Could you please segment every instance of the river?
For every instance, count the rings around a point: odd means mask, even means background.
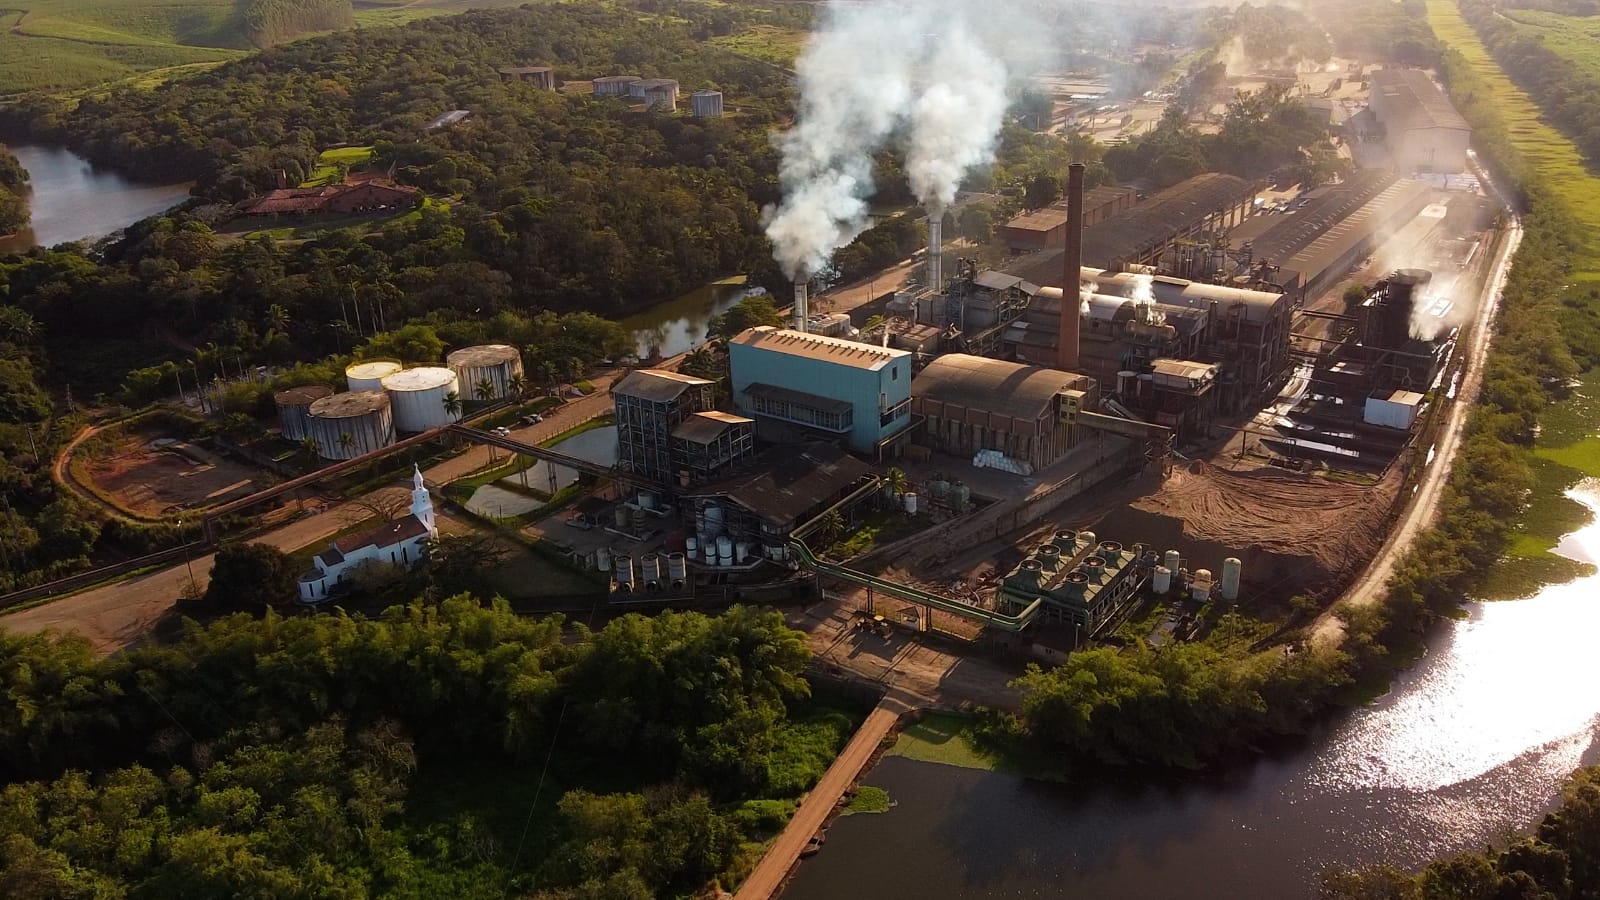
[[[762,291],[748,287],[743,276],[710,284],[625,318],[621,324],[635,336],[636,354],[640,359],[649,358],[653,349],[663,358],[669,358],[688,351],[705,343],[707,327],[713,317],[727,311],[745,297]]]
[[[830,829],[824,852],[802,864],[784,900],[816,900],[849,896],[935,900],[1014,897],[1151,898],[1289,898],[1314,896],[1317,880],[1326,867],[1385,863],[1412,870],[1437,856],[1504,841],[1510,833],[1525,831],[1556,803],[1565,777],[1600,756],[1600,694],[1590,689],[1600,677],[1600,657],[1592,647],[1600,626],[1600,574],[1545,589],[1530,600],[1468,604],[1465,617],[1442,626],[1425,658],[1398,678],[1388,695],[1331,723],[1298,749],[1223,776],[1173,784],[1059,785],[889,756],[865,780],[886,789],[897,805],[887,813],[844,817]],[[1564,538],[1556,552],[1588,563],[1600,562],[1600,520]],[[1570,495],[1600,513],[1600,482],[1590,480]]]
[[[183,202],[189,195],[189,184],[153,185],[134,182],[115,172],[93,168],[88,161],[63,148],[21,144],[7,145],[29,174],[30,225],[13,235],[0,238],[0,252],[21,253],[35,246],[53,246],[60,243],[104,236]]]

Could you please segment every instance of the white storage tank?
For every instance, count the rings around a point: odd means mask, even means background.
[[[716,553],[717,565],[726,567],[733,565],[733,559],[734,547],[733,542],[728,536],[719,536],[716,540]]]
[[[612,568],[612,557],[610,547],[601,547],[596,550],[595,557],[595,566],[598,571],[605,572],[609,572]]]
[[[741,541],[735,543],[735,562],[739,565],[744,565],[748,560],[750,549],[750,543]]]
[[[640,557],[641,572],[639,577],[646,583],[660,583],[661,579],[661,563],[660,556],[655,553],[647,553]]]
[[[403,370],[403,366],[398,362],[390,360],[375,360],[350,364],[345,371],[350,392],[383,390],[383,379]]]
[[[1224,560],[1221,575],[1220,585],[1218,589],[1219,595],[1223,600],[1234,601],[1238,599],[1242,572],[1242,561],[1231,557]]]
[[[670,580],[677,586],[686,581],[687,577],[687,567],[685,554],[675,552],[668,555],[667,560],[667,573]]]
[[[1160,565],[1155,568],[1151,583],[1152,591],[1157,594],[1164,595],[1171,590],[1172,570],[1164,565]]]
[[[704,530],[707,535],[713,537],[721,534],[723,530],[724,518],[722,507],[715,505],[705,507],[704,514],[705,526]]]
[[[1195,571],[1191,586],[1193,599],[1202,602],[1208,601],[1213,584],[1211,571],[1207,569],[1199,569]]]
[[[515,347],[503,344],[489,344],[462,348],[449,353],[446,361],[448,368],[456,374],[460,388],[464,393],[463,399],[480,400],[496,400],[512,396],[511,381],[523,373],[521,354]],[[480,386],[489,388],[487,396],[480,395]]]
[[[633,562],[631,557],[626,555],[616,555],[613,560],[613,570],[616,583],[619,589],[631,590],[634,579]]]
[[[329,460],[351,459],[392,445],[395,440],[395,429],[391,414],[390,398],[384,392],[363,391],[336,394],[318,400],[309,405],[306,435],[316,442],[319,456]]]
[[[1092,550],[1096,547],[1098,542],[1096,534],[1091,531],[1084,531],[1079,533],[1078,538],[1082,543],[1082,546]]]
[[[916,515],[918,510],[918,495],[914,492],[908,492],[904,494],[905,509],[908,515]]]
[[[1164,552],[1163,565],[1171,571],[1176,572],[1181,566],[1181,556],[1180,552],[1174,549],[1170,549]]]
[[[288,389],[274,394],[274,400],[279,418],[281,436],[284,440],[298,442],[310,436],[309,431],[310,406],[316,401],[334,395],[333,387],[322,384],[313,384]]]
[[[686,555],[691,558],[696,556],[700,546],[700,540],[695,536],[688,536],[685,541]]]
[[[723,113],[723,96],[721,92],[708,89],[702,89],[694,92],[691,96],[691,108],[693,116],[697,118],[721,117]]]
[[[464,403],[467,398],[461,394],[459,380],[452,370],[440,367],[418,367],[397,372],[382,378],[383,388],[389,393],[392,403],[395,429],[400,432],[419,433],[451,424],[461,419],[459,406],[452,412],[446,402],[453,394],[456,401]]]

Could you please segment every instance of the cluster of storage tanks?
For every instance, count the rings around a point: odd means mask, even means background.
[[[1220,579],[1214,578],[1211,570],[1202,568],[1191,572],[1182,566],[1181,554],[1176,550],[1167,550],[1153,572],[1151,583],[1152,591],[1159,596],[1171,593],[1175,587],[1183,589],[1196,601],[1207,602],[1214,591],[1219,599],[1230,602],[1236,601],[1239,595],[1242,572],[1242,562],[1238,558],[1230,557],[1224,560]]]
[[[349,391],[336,394],[328,385],[313,385],[286,390],[274,395],[284,440],[315,439],[320,457],[330,460],[350,459],[393,445],[397,433],[419,433],[460,421],[461,404],[468,401],[501,399],[513,394],[512,382],[523,373],[520,355],[513,346],[496,344],[464,348],[450,353],[447,367],[424,366],[408,368],[397,362],[382,360],[353,363],[345,371]]]
[[[618,592],[659,592],[665,590],[682,591],[688,583],[688,558],[684,552],[659,553],[653,552],[639,556],[636,567],[634,557],[626,555],[612,555],[609,549],[601,548],[596,555],[596,568],[602,570],[611,569]]]

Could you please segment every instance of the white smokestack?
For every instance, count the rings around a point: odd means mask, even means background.
[[[794,283],[794,304],[792,313],[793,317],[793,330],[804,332],[808,331],[808,299],[807,282],[797,279]]]
[[[941,290],[943,282],[942,273],[942,224],[943,212],[941,206],[933,205],[927,209],[929,242],[927,250],[927,274],[928,286],[935,291]]]

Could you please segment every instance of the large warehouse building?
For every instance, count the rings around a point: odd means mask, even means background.
[[[815,334],[765,326],[747,330],[728,341],[734,406],[741,414],[755,418],[758,437],[770,442],[823,439],[841,441],[856,452],[879,460],[889,454],[910,425],[911,352]]]
[[[1401,173],[1459,173],[1466,169],[1470,127],[1426,71],[1415,69],[1383,69],[1372,73],[1369,106],[1376,119],[1383,127],[1394,168]]]
[[[1076,414],[1093,407],[1096,382],[1091,378],[1054,369],[1020,364],[957,353],[940,356],[918,374],[912,386],[912,412],[925,418],[922,440],[934,448],[957,456],[970,457],[982,450],[997,450],[1011,459],[1028,463],[1036,470],[1045,468],[1069,452],[1081,437]]]

